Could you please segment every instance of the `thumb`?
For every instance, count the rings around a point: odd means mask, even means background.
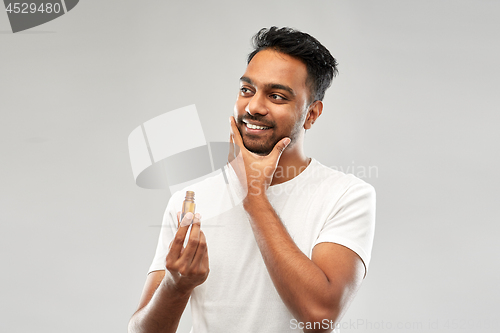
[[[289,138],[285,138],[281,140],[275,145],[274,151],[275,150],[277,153],[279,157],[290,143],[291,141],[291,139]]]

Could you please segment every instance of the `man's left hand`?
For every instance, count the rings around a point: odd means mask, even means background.
[[[271,183],[281,155],[291,140],[287,137],[280,140],[268,155],[262,156],[254,153],[250,151],[244,146],[243,141],[233,116],[229,118],[230,124],[230,162],[237,175],[243,178],[241,182],[246,184],[248,190],[247,197],[252,196],[257,196],[263,194],[267,189]]]

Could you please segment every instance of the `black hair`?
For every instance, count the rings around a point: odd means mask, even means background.
[[[266,49],[272,49],[296,58],[302,61],[306,66],[308,75],[307,82],[310,88],[311,102],[318,100],[322,101],[324,97],[326,89],[331,85],[333,79],[338,73],[338,64],[336,60],[326,48],[316,39],[308,34],[288,27],[278,28],[274,26],[270,28],[263,28],[253,36],[252,40],[254,51],[248,55],[247,64],[251,61],[254,56],[259,52]]]

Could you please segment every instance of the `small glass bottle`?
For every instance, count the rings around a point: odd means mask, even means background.
[[[195,213],[195,208],[194,195],[195,195],[194,191],[186,191],[186,195],[182,205],[182,211],[178,226],[184,217],[188,212]]]

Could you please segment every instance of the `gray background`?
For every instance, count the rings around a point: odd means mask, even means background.
[[[324,113],[306,137],[307,154],[332,167],[376,168],[365,180],[376,187],[378,196],[377,229],[370,272],[344,320],[346,332],[497,332],[500,327],[497,313],[499,296],[498,228],[499,108],[499,1],[245,1],[107,1],[81,1],[69,14],[23,33],[11,34],[6,12],[0,12],[1,216],[0,247],[1,263],[0,332],[123,332],[136,307],[157,240],[162,215],[169,195],[166,191],[141,189],[134,184],[128,154],[127,137],[136,126],[162,113],[193,103],[197,106],[208,142],[228,140],[228,123],[253,33],[265,25],[292,26],[312,34],[331,50],[340,63],[340,74],[327,94]],[[185,318],[178,332],[187,332],[189,318]]]

